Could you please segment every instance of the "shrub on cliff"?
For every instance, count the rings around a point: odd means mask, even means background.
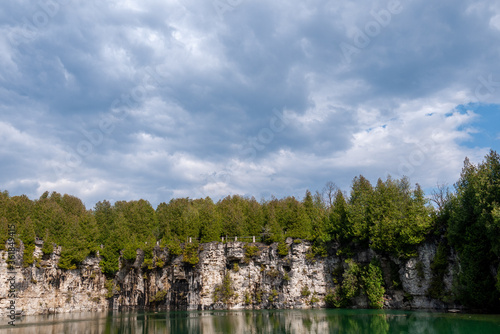
[[[230,273],[226,271],[226,273],[221,284],[217,285],[214,290],[213,299],[214,303],[221,302],[228,304],[233,297],[235,296],[235,292],[233,287],[233,283],[230,277]]]
[[[199,245],[198,241],[193,243],[187,243],[184,245],[183,256],[183,262],[194,266],[195,265],[199,262],[199,256],[198,258],[199,249]]]
[[[383,308],[384,301],[383,297],[385,290],[383,286],[383,282],[382,271],[379,264],[376,261],[372,261],[364,270],[362,276],[363,284],[365,292],[370,302],[370,307],[375,308]]]
[[[289,252],[288,245],[284,242],[279,242],[277,248],[278,254],[281,256],[287,256]]]

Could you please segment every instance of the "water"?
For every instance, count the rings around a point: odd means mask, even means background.
[[[482,315],[382,310],[337,310],[273,310],[251,311],[202,311],[180,312],[120,312],[63,314],[44,316],[28,316],[18,320],[15,328],[8,326],[6,319],[0,326],[0,333],[69,333],[73,334],[86,333],[241,333],[368,333],[462,333],[473,334],[500,333],[500,315]]]

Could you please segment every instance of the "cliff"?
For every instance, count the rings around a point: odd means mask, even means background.
[[[87,258],[76,270],[63,270],[57,267],[61,249],[56,247],[52,255],[43,255],[39,243],[35,250],[36,263],[26,268],[22,268],[22,244],[16,255],[14,272],[16,294],[15,303],[17,312],[21,311],[27,315],[34,314],[115,309],[126,307],[155,307],[173,310],[268,308],[308,308],[325,306],[324,297],[339,287],[335,279],[335,273],[345,266],[345,257],[337,256],[336,249],[331,248],[327,257],[311,257],[311,246],[309,242],[287,239],[289,251],[286,256],[280,256],[277,249],[278,244],[269,245],[257,243],[230,242],[224,243],[216,242],[201,244],[198,255],[199,261],[194,265],[184,262],[183,256],[170,254],[167,249],[155,248],[156,266],[148,268],[143,265],[144,255],[139,249],[135,262],[121,262],[119,271],[112,280],[107,280],[100,270],[98,258]],[[438,248],[435,243],[426,243],[419,246],[418,257],[402,260],[368,250],[358,250],[352,258],[361,265],[369,263],[374,258],[380,262],[386,291],[384,298],[384,308],[413,309],[443,309],[456,306],[426,297],[432,278],[431,264]],[[6,315],[12,299],[8,297],[10,275],[7,265],[7,251],[1,253],[0,270],[0,310],[2,316]],[[448,269],[443,281],[446,292],[451,289],[452,273],[455,257],[450,254]],[[361,294],[354,299],[352,307],[363,308],[368,307],[368,298]]]

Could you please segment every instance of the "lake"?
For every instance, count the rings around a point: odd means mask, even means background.
[[[0,326],[0,333],[69,333],[73,334],[86,333],[224,333],[401,333],[463,333],[471,334],[500,333],[500,315],[453,314],[415,311],[331,309],[333,310],[316,309],[309,310],[213,311],[165,312],[147,312],[143,311],[63,314],[23,317],[17,321],[15,328],[8,325],[5,318]]]

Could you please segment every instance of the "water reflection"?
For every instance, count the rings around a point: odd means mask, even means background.
[[[371,333],[375,334],[390,333],[500,333],[500,317],[489,315],[445,314],[441,313],[367,310],[264,310],[260,311],[213,311],[191,312],[122,312],[65,314],[25,317],[19,320],[15,329],[5,323],[0,325],[0,332],[5,333],[121,333],[256,333]]]

